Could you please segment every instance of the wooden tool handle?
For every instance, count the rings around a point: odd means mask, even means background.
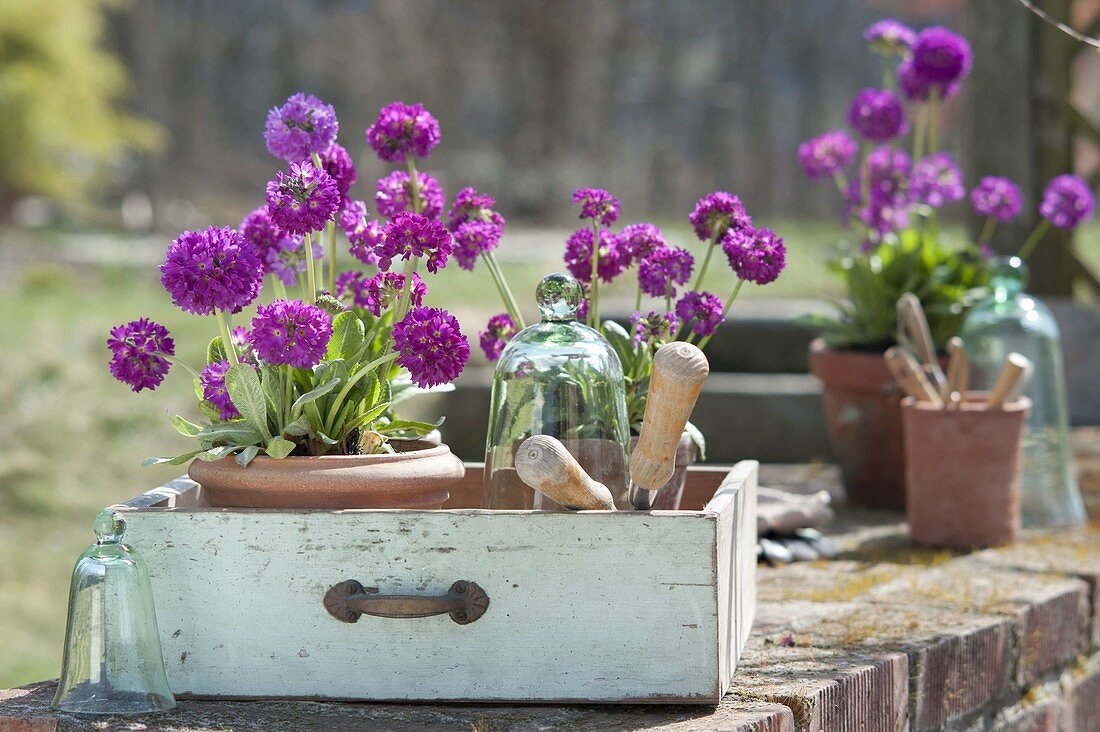
[[[708,361],[700,349],[686,342],[672,342],[661,347],[655,355],[640,438],[630,457],[630,476],[635,485],[646,490],[655,491],[663,487],[672,476],[675,469],[675,454],[682,434],[709,371]]]
[[[524,440],[515,456],[515,468],[520,479],[527,485],[565,508],[575,510],[615,510],[613,496],[607,487],[591,478],[560,441],[549,435],[536,435]]]
[[[947,380],[941,369],[928,322],[919,298],[914,293],[904,293],[899,299],[896,306],[899,320],[899,331],[907,335],[919,359],[924,365],[925,369],[933,384],[939,389]]]
[[[885,362],[898,384],[906,394],[920,401],[930,402],[939,407],[943,407],[943,401],[938,393],[932,386],[920,365],[906,350],[898,346],[894,346],[887,350],[884,355]]]
[[[969,359],[962,339],[956,336],[948,340],[947,349],[950,357],[948,367],[946,389],[941,394],[945,400],[949,400],[955,403],[963,401],[969,386]]]
[[[1013,352],[1007,356],[1003,367],[993,388],[986,399],[986,406],[991,407],[1000,407],[1011,397],[1014,391],[1019,392],[1023,390],[1016,387],[1024,380],[1030,377],[1033,367],[1032,362],[1021,354]]]

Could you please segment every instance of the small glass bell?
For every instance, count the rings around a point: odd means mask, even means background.
[[[1069,441],[1068,414],[1059,328],[1049,308],[1039,300],[1025,293],[1027,267],[1019,257],[1000,257],[991,262],[991,295],[967,313],[961,332],[971,364],[971,389],[986,390],[992,388],[1008,354],[1017,351],[1033,362],[1035,371],[1025,393],[1033,402],[1024,439],[1021,484],[1021,509],[1023,525],[1027,527],[1065,526],[1085,523],[1086,515],[1074,472]]]
[[[129,546],[120,543],[126,527],[121,515],[108,509],[97,515],[94,525],[97,543],[89,547],[77,561],[72,575],[63,664],[58,688],[51,707],[70,713],[110,715],[159,712],[174,709],[176,703],[166,678],[150,582],[144,561]]]
[[[542,279],[535,292],[543,321],[521,331],[507,344],[497,364],[492,392],[485,462],[484,507],[492,509],[524,509],[563,510],[555,503],[520,482],[514,467],[514,456],[520,444],[531,435],[550,435],[560,440],[592,478],[604,484],[610,491],[618,508],[629,509],[627,469],[628,432],[622,364],[610,345],[599,332],[575,320],[584,293],[578,281],[566,274],[554,274]]]

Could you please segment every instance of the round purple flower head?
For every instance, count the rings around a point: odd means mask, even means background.
[[[885,56],[903,56],[912,46],[916,39],[916,33],[906,25],[894,19],[884,19],[874,23],[864,31],[863,36],[874,53]]]
[[[368,218],[366,207],[362,201],[350,201],[345,206],[339,217],[338,224],[350,241],[350,253],[365,265],[376,265],[378,261],[378,250],[385,238],[385,232],[379,220]]]
[[[162,283],[177,307],[197,315],[209,315],[217,310],[235,313],[253,302],[259,295],[264,274],[264,269],[255,246],[234,229],[210,227],[202,232],[185,231],[169,247],[165,261],[159,268],[162,274]]]
[[[368,310],[376,317],[380,317],[383,311],[388,310],[398,299],[405,284],[405,274],[398,272],[380,272],[371,277],[360,271],[347,271],[339,275],[336,282],[337,296],[350,301],[357,307]],[[420,306],[428,289],[418,274],[413,273],[413,284],[410,291],[410,303],[415,306]]]
[[[518,331],[517,326],[508,314],[502,313],[492,316],[488,321],[486,330],[479,333],[479,340],[480,346],[487,359],[491,361],[498,360],[506,344]]]
[[[906,59],[898,66],[897,71],[898,86],[904,97],[911,101],[925,101],[929,98],[932,87],[938,88],[940,99],[950,99],[956,96],[961,88],[961,79],[943,85],[932,82],[918,72],[910,59]]]
[[[630,320],[634,333],[633,340],[636,345],[646,344],[656,346],[671,341],[679,328],[679,320],[674,313],[651,311],[647,315],[637,311],[631,315]]]
[[[505,224],[504,216],[492,209],[496,202],[492,196],[480,193],[471,187],[467,187],[460,190],[456,196],[448,215],[448,228],[453,232],[463,223],[471,220],[489,222],[495,224],[502,229]]]
[[[1006,222],[1015,218],[1020,212],[1022,208],[1022,195],[1017,185],[1008,178],[1001,177],[987,176],[971,191],[971,202],[976,213],[980,215],[990,217],[999,222]]]
[[[1057,227],[1063,229],[1073,229],[1083,221],[1091,217],[1094,209],[1094,196],[1087,182],[1080,177],[1066,174],[1055,177],[1048,184],[1043,194],[1039,213]]]
[[[335,182],[342,201],[346,201],[351,186],[356,182],[358,174],[353,162],[345,149],[341,145],[333,143],[327,151],[319,155],[323,169]]]
[[[378,180],[376,188],[376,207],[380,216],[389,218],[406,211],[412,211],[411,177],[407,172],[398,170]],[[438,181],[428,174],[422,172],[417,174],[420,187],[419,193],[422,209],[421,214],[431,219],[439,219],[444,205],[444,193]]]
[[[382,161],[400,164],[404,164],[409,155],[426,159],[440,140],[440,127],[438,121],[420,104],[411,105],[398,100],[381,109],[377,119],[366,131],[366,140]]]
[[[572,198],[573,202],[581,205],[581,211],[579,218],[597,221],[605,227],[613,224],[618,218],[621,208],[620,200],[605,190],[592,188],[581,188],[574,192]]]
[[[824,133],[801,144],[798,151],[799,160],[805,173],[810,180],[817,180],[823,177],[831,177],[844,170],[853,161],[858,149],[857,143],[845,131],[835,130]]]
[[[775,281],[786,266],[786,251],[783,239],[767,228],[762,228],[750,231],[729,231],[722,241],[722,246],[731,267],[739,279],[762,285]]]
[[[914,167],[910,185],[910,192],[913,200],[937,209],[948,203],[961,200],[965,195],[965,188],[962,172],[948,153],[936,153],[919,160]]]
[[[214,405],[218,410],[222,420],[231,420],[240,416],[228,393],[225,384],[225,377],[230,365],[228,361],[221,361],[208,364],[200,374],[199,383],[202,389],[204,400]]]
[[[311,162],[291,163],[288,173],[278,172],[275,180],[267,182],[266,197],[270,214],[275,223],[289,233],[301,235],[321,230],[342,205],[342,198],[335,181],[328,173],[316,169]]]
[[[113,355],[109,363],[110,373],[119,381],[129,385],[135,393],[147,388],[153,390],[162,383],[170,368],[168,357],[175,355],[175,346],[167,328],[146,318],[142,318],[111,329],[107,344]]]
[[[473,271],[476,263],[477,258],[480,254],[489,252],[497,247],[503,232],[499,226],[492,222],[475,220],[469,220],[458,225],[453,231],[454,247],[453,253],[460,267],[468,271]]]
[[[893,204],[907,203],[909,195],[907,190],[912,164],[910,156],[903,150],[880,146],[872,151],[868,156],[867,162],[870,180],[870,193],[872,198]]]
[[[451,382],[460,375],[471,354],[467,339],[461,332],[458,320],[446,311],[436,308],[413,307],[393,329],[394,345],[399,354],[396,362],[408,370],[414,383],[423,389]]]
[[[638,271],[638,280],[641,290],[652,297],[676,297],[676,285],[686,285],[691,276],[695,258],[685,249],[666,246],[655,250],[640,260]]]
[[[276,300],[268,305],[260,305],[252,322],[251,343],[258,357],[269,365],[289,365],[299,368],[311,368],[324,358],[328,342],[332,334],[331,317],[324,309],[297,300]]]
[[[566,242],[564,261],[570,273],[579,281],[588,284],[591,279],[591,270],[592,248],[594,235],[592,229],[582,228],[573,233]],[[622,255],[619,237],[605,229],[601,229],[597,271],[599,279],[605,282],[610,282],[621,274],[625,268]]]
[[[723,303],[718,297],[710,293],[692,291],[687,293],[677,302],[675,312],[682,322],[694,321],[692,328],[695,334],[701,336],[708,336],[714,333],[723,320]]]
[[[304,240],[300,237],[285,237],[265,253],[264,261],[267,271],[276,275],[285,286],[292,287],[297,286],[299,273],[305,271],[306,267]],[[323,251],[320,244],[314,240],[312,244],[312,255],[315,260],[323,258]]]
[[[905,133],[908,128],[903,107],[897,95],[890,91],[883,89],[867,88],[858,93],[848,110],[848,124],[864,138],[871,141],[887,141]]]
[[[752,226],[752,222],[738,197],[722,190],[707,195],[698,200],[689,218],[697,237],[702,241],[718,241],[729,228],[744,228]]]
[[[657,250],[666,248],[668,244],[661,230],[656,226],[650,223],[636,223],[624,227],[619,235],[620,242],[623,259],[627,266]]]
[[[269,251],[279,248],[282,242],[287,236],[271,219],[266,206],[261,206],[247,215],[240,225],[239,230],[243,237],[254,246],[262,262],[265,262]],[[265,273],[270,273],[270,269],[265,266]]]
[[[928,83],[944,87],[962,80],[969,74],[973,58],[971,48],[966,39],[944,27],[930,27],[920,32],[912,46],[911,55],[914,72]]]
[[[288,98],[284,105],[270,110],[267,117],[264,136],[267,148],[271,154],[288,162],[296,162],[306,159],[313,153],[325,153],[337,138],[338,126],[334,108],[311,95],[297,93]]]
[[[429,271],[433,273],[444,267],[453,248],[453,239],[441,222],[410,212],[402,212],[390,220],[386,226],[384,239],[378,246],[379,267],[384,270],[389,269],[395,256],[407,261],[412,257],[427,257],[426,263]]]

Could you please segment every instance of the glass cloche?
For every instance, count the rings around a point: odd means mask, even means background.
[[[1019,257],[1001,257],[992,262],[991,295],[968,313],[961,332],[971,363],[971,389],[988,390],[993,386],[1008,354],[1017,351],[1032,361],[1035,370],[1025,393],[1033,402],[1023,443],[1021,488],[1021,512],[1024,526],[1038,527],[1082,524],[1087,518],[1074,473],[1070,449],[1066,393],[1059,328],[1049,308],[1039,300],[1025,293],[1027,267]]]
[[[619,359],[601,333],[575,320],[584,294],[580,282],[566,274],[554,274],[542,279],[535,292],[542,321],[519,332],[505,347],[497,364],[493,384],[485,460],[484,507],[494,509],[529,509],[560,510],[560,506],[520,482],[514,467],[514,456],[522,441],[533,435],[550,435],[560,440],[589,475],[609,488],[618,508],[629,509],[627,459],[629,433],[625,403],[623,370]]]

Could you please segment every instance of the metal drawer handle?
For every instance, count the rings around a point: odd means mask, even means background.
[[[343,622],[354,623],[363,615],[393,618],[419,618],[449,613],[453,621],[459,624],[469,624],[483,616],[489,605],[489,597],[476,583],[461,580],[453,583],[447,594],[435,596],[393,595],[379,595],[374,587],[369,590],[356,580],[349,579],[330,588],[324,596],[324,606],[332,616]]]

